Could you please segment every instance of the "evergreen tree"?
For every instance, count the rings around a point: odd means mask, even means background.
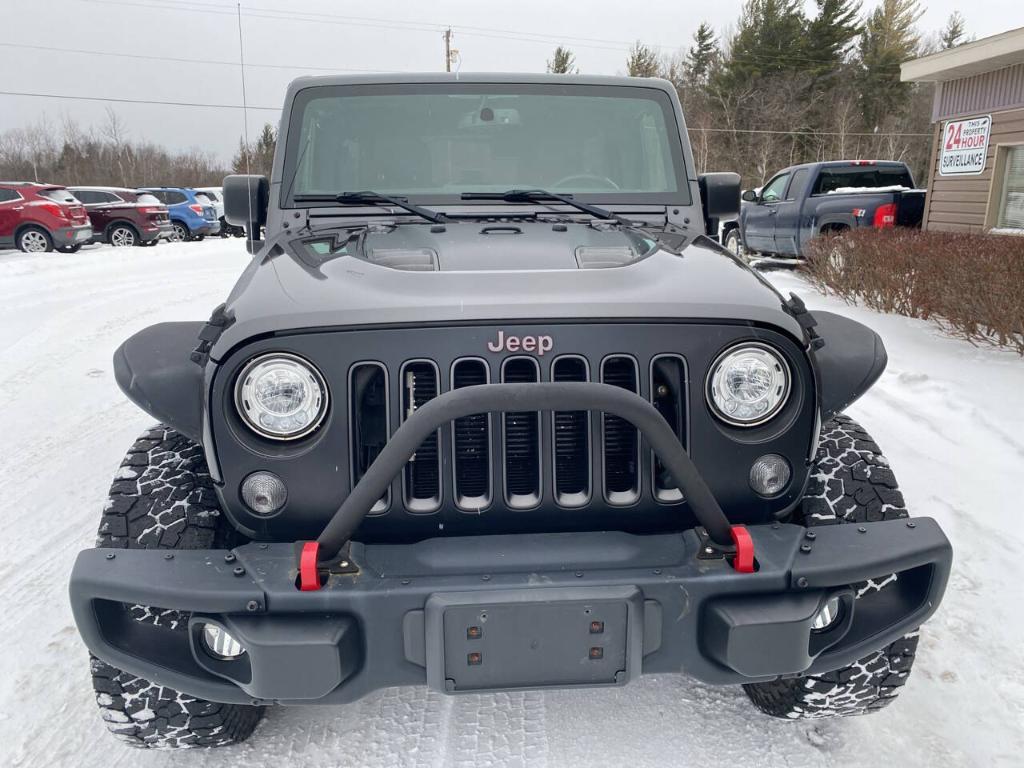
[[[683,65],[685,77],[689,84],[696,85],[706,85],[714,68],[720,57],[720,53],[717,40],[713,28],[706,22],[702,22],[692,37],[694,41],[687,54]]]
[[[579,71],[575,61],[575,57],[570,49],[559,46],[555,49],[552,60],[547,61],[547,73],[570,74],[578,74]]]
[[[920,38],[915,25],[923,13],[917,0],[882,0],[881,4],[868,16],[861,36],[859,54],[861,107],[865,124],[872,128],[878,126],[886,115],[896,115],[905,112],[912,84],[900,82],[900,65],[917,54]]]
[[[940,42],[942,49],[950,49],[959,45],[965,42],[966,24],[964,17],[958,11],[954,11],[949,17],[945,27],[940,34]]]
[[[851,47],[862,30],[859,20],[861,4],[859,0],[816,0],[817,14],[808,24],[803,49],[806,71],[816,77],[826,77],[836,72],[846,59]]]
[[[726,81],[735,86],[766,76],[770,76],[803,69],[806,65],[801,56],[806,25],[801,0],[748,0],[742,10],[736,33],[730,42],[729,54],[725,63]]]
[[[632,77],[657,77],[661,69],[658,55],[655,49],[642,43],[638,39],[631,48],[627,60],[627,74]]]
[[[232,161],[232,168],[235,173],[247,173],[270,176],[273,163],[273,158],[276,146],[276,131],[270,123],[266,123],[263,128],[259,137],[251,144],[247,145],[243,138],[239,140],[239,149]]]

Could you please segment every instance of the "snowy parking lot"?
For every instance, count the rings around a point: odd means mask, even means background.
[[[68,575],[77,550],[91,545],[108,485],[126,449],[151,419],[126,400],[113,381],[110,355],[125,337],[147,325],[164,320],[203,319],[224,297],[248,258],[241,240],[211,240],[145,249],[88,248],[76,254],[0,253],[0,457],[0,519],[0,639],[0,764],[18,766],[389,766],[847,766],[915,766],[1020,765],[1024,749],[1024,530],[1020,526],[1020,489],[1024,474],[1024,361],[1015,355],[942,337],[930,324],[853,308],[818,294],[791,271],[767,273],[780,290],[798,292],[810,306],[849,314],[881,333],[891,361],[879,384],[850,410],[888,453],[913,514],[936,516],[954,543],[954,569],[944,605],[923,631],[916,669],[898,702],[878,715],[842,721],[780,722],[759,715],[739,688],[710,688],[676,676],[652,676],[621,689],[449,697],[421,688],[386,689],[349,706],[272,709],[247,744],[223,750],[179,755],[132,751],[107,736],[94,707],[84,648],[74,627],[66,595]]]

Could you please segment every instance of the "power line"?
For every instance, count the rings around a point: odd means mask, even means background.
[[[4,47],[52,52],[105,56],[124,58],[192,64],[219,65],[236,67],[240,66],[238,62],[219,60],[169,57],[146,54],[135,54],[79,49],[74,49],[23,44],[7,42],[0,42],[0,47]],[[246,68],[260,68],[305,71],[342,72],[361,72],[374,73],[385,72],[385,70],[362,68],[343,68],[251,63],[247,62]]]
[[[0,95],[57,99],[77,101],[89,101],[136,104],[177,106],[184,107],[231,109],[244,109],[242,104],[227,104],[205,103],[170,101],[146,99],[137,99],[55,94],[32,92],[0,91]],[[272,107],[248,105],[248,109],[280,112],[282,107]]]
[[[580,37],[466,25],[449,25],[436,22],[412,21],[300,11],[293,12],[257,6],[249,6],[243,10],[243,15],[256,18],[349,26],[356,26],[436,33],[450,29],[466,36],[550,44],[571,43],[579,47],[629,52],[635,43],[619,40]],[[85,2],[200,13],[219,15],[234,15],[227,5],[196,2],[192,0],[146,0],[146,5],[119,0],[81,0]],[[801,62],[823,64],[835,64],[835,60],[802,56],[780,51],[780,55],[762,54],[755,56],[731,58],[738,63],[777,62]],[[681,51],[683,47],[644,43],[648,47],[666,51]],[[874,68],[898,71],[899,64]]]

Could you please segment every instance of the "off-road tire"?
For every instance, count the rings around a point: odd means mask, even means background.
[[[201,549],[230,547],[240,543],[238,536],[222,517],[201,447],[169,427],[157,426],[144,433],[129,450],[111,487],[98,532],[97,547],[110,548],[149,549]],[[241,742],[250,735],[262,716],[262,707],[208,702],[156,684],[122,671],[91,656],[92,682],[102,717],[112,734],[133,747],[153,749],[223,746]],[[188,615],[182,612],[134,605],[129,609],[135,620],[187,631]]]
[[[803,501],[800,522],[809,527],[825,525],[870,522],[909,517],[893,472],[876,443],[858,423],[840,414],[824,425],[812,475]],[[790,679],[744,685],[747,695],[762,712],[779,718],[804,719],[859,715],[882,709],[896,698],[909,676],[918,644],[918,635],[916,631],[844,668],[830,672]],[[855,585],[858,597],[884,588],[897,578],[893,575]]]

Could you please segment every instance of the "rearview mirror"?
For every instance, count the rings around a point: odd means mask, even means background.
[[[757,196],[753,189],[747,189],[742,192],[741,199],[743,201],[752,203],[757,201]]]
[[[260,228],[266,224],[269,201],[269,181],[265,176],[237,174],[225,177],[223,184],[224,219],[231,225],[243,227],[250,241],[260,241]]]

